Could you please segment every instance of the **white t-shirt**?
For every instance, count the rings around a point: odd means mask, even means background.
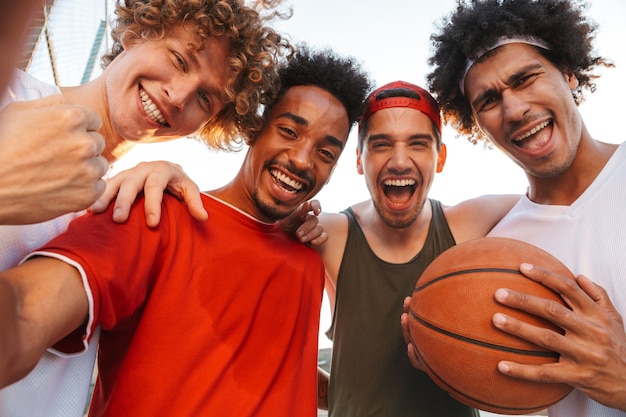
[[[23,379],[5,388],[0,390],[0,417],[82,417],[88,400],[97,349],[98,335],[94,334],[87,351],[74,355],[67,355],[51,350],[47,351],[33,371]],[[70,221],[76,217],[79,213],[70,213],[42,223],[22,226],[0,225],[0,270],[5,270],[18,264],[26,255],[65,231]],[[33,100],[60,93],[58,87],[44,83],[21,71],[16,71],[13,81],[0,100],[0,110],[14,101]]]
[[[535,204],[526,197],[522,198],[495,228],[490,232],[489,236],[509,237],[528,242],[551,253],[567,266],[576,275],[583,274],[605,289],[618,312],[626,319],[626,217],[626,143],[622,143],[596,179],[578,199],[570,206],[555,206]],[[565,417],[626,417],[626,413],[600,405],[579,391],[575,389],[570,395],[548,410],[550,416]]]

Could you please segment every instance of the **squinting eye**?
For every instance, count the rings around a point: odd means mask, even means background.
[[[294,131],[286,127],[279,127],[280,130],[284,133],[292,137],[296,137],[296,135]]]
[[[177,62],[182,69],[184,70],[185,68],[185,64],[182,58],[177,54],[175,54],[175,59],[176,57]]]
[[[490,98],[487,98],[481,103],[479,107],[479,111],[482,111],[490,109],[495,101],[496,100],[492,97],[488,97]]]
[[[537,75],[535,74],[529,74],[519,79],[515,84],[515,86],[520,86],[524,84],[535,77]]]
[[[210,112],[211,110],[211,104],[208,95],[205,93],[200,92],[199,95],[201,102],[202,107],[204,108],[206,112]]]
[[[321,149],[320,152],[326,158],[331,162],[335,162],[336,160],[335,154],[332,152],[325,149]]]

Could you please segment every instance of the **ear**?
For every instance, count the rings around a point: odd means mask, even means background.
[[[579,85],[579,81],[573,72],[565,72],[564,75],[566,82],[567,82],[570,89],[572,91],[578,87]]]
[[[437,165],[436,169],[436,173],[440,173],[443,170],[447,156],[447,150],[446,145],[442,142],[440,153],[439,151]]]
[[[359,175],[363,175],[363,170],[361,160],[361,154],[357,146],[356,153],[356,159],[357,171]]]

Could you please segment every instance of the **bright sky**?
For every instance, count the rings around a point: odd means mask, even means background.
[[[291,0],[294,16],[288,21],[279,23],[278,30],[290,34],[293,41],[304,41],[315,47],[330,47],[341,54],[353,56],[362,62],[378,85],[400,79],[423,85],[428,71],[427,60],[431,53],[429,37],[434,30],[434,23],[453,9],[455,2],[451,0],[433,2],[398,0],[387,0],[383,3],[378,0]],[[624,141],[623,132],[616,126],[625,103],[618,105],[620,99],[626,98],[626,50],[623,46],[626,34],[622,20],[626,14],[626,3],[622,0],[598,0],[590,6],[589,13],[599,25],[596,47],[600,54],[613,60],[617,68],[606,70],[597,82],[597,92],[588,95],[580,109],[589,130],[598,140],[615,143]],[[471,145],[465,138],[456,138],[453,129],[444,128],[444,140],[448,148],[448,159],[444,171],[436,177],[430,196],[450,205],[468,198],[488,193],[524,193],[526,188],[526,179],[521,170],[497,150],[484,149],[481,145]],[[204,191],[226,184],[235,174],[241,163],[243,152],[236,154],[209,151],[193,140],[186,139],[166,144],[139,146],[116,165],[116,169],[124,169],[140,160],[168,159],[179,163]],[[369,197],[363,179],[356,172],[355,163],[356,129],[355,128],[330,182],[317,196],[325,211],[336,212]],[[320,336],[320,347],[331,346],[323,333],[329,326],[329,307],[324,305]]]

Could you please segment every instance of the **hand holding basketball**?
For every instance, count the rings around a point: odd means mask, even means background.
[[[549,367],[525,364],[521,362],[508,361],[498,364],[499,370],[507,375],[532,381],[543,382],[561,382],[572,386],[596,401],[608,407],[626,411],[626,360],[626,335],[622,318],[611,301],[606,290],[580,274],[576,279],[576,284],[572,285],[563,277],[539,266],[522,265],[521,270],[527,277],[543,284],[561,295],[567,301],[569,308],[549,305],[549,301],[526,296],[520,296],[513,291],[500,292],[496,294],[497,301],[508,307],[546,318],[566,331],[562,337],[546,337],[545,330],[533,327],[506,315],[501,316],[502,321],[494,321],[496,328],[559,352],[560,356],[558,364]]]
[[[492,412],[510,414],[524,414],[541,410],[560,400],[572,390],[570,385],[533,382],[508,376],[498,371],[498,363],[503,360],[534,365],[558,362],[559,354],[497,329],[492,322],[493,314],[502,310],[509,316],[530,324],[563,333],[561,329],[534,315],[498,304],[493,297],[498,288],[509,288],[520,293],[530,294],[565,305],[558,295],[546,287],[522,275],[519,271],[520,264],[527,262],[543,266],[565,276],[574,277],[566,267],[545,251],[520,241],[502,238],[485,238],[463,243],[451,248],[433,261],[418,280],[410,304],[408,319],[409,336],[418,350],[421,368],[443,389],[463,403]]]

